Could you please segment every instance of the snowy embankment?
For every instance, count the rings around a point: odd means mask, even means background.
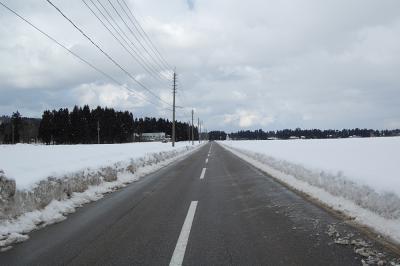
[[[318,140],[283,140],[261,141],[228,141],[218,142],[226,148],[253,165],[292,187],[309,195],[325,204],[350,216],[357,222],[371,228],[395,242],[400,243],[400,136],[390,138],[361,138]]]
[[[82,206],[82,204],[102,198],[103,194],[122,187],[182,157],[198,146],[190,146],[182,142],[172,148],[170,143],[143,143],[100,145],[59,145],[55,146],[33,145],[0,145],[0,249],[28,238],[27,233],[37,228],[60,221],[65,219],[65,214],[74,212],[75,208]]]

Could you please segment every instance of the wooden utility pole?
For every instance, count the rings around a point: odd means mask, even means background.
[[[100,143],[100,128],[99,119],[97,122],[97,141],[99,145]]]
[[[14,127],[14,123],[11,119],[12,134],[12,144],[15,144],[15,131],[14,133],[15,129]]]
[[[194,117],[193,119],[194,114],[194,110],[192,108],[192,145],[194,145]]]
[[[202,138],[202,125],[203,121],[200,121],[200,125],[199,130],[200,134],[199,132],[199,141],[201,144]]]
[[[198,116],[198,140],[200,144],[200,120]]]
[[[191,125],[189,120],[188,123],[188,140],[190,144],[190,140],[191,132],[190,134],[191,129]]]
[[[172,147],[176,146],[175,145],[175,141],[176,137],[175,136],[175,102],[176,86],[176,74],[174,71],[173,76],[173,117],[172,134]]]

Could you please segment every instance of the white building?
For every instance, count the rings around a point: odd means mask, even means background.
[[[163,132],[157,132],[153,133],[142,133],[141,138],[142,141],[162,141],[166,139],[166,134]]]

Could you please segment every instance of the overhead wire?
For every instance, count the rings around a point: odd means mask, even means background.
[[[139,44],[145,52],[155,63],[160,69],[158,70],[155,68],[154,67],[155,70],[161,78],[165,79],[165,77],[159,73],[162,71],[163,71],[163,66],[162,68],[150,53],[146,47],[144,46],[142,42],[134,32],[128,25],[114,5],[110,0],[107,0],[110,5],[113,9],[114,11],[121,20],[126,27]],[[167,81],[169,81],[168,79]]]
[[[121,9],[124,13],[125,15],[134,27],[139,34],[149,47],[150,49],[156,57],[155,62],[157,62],[157,64],[161,69],[166,68],[168,71],[169,67],[167,66],[166,66],[162,60],[162,58],[160,61],[160,56],[155,52],[154,48],[151,43],[148,42],[148,41],[143,34],[140,29],[140,25],[138,21],[136,21],[138,25],[138,27],[136,24],[129,15],[125,7],[121,4],[120,0],[116,0]],[[124,1],[125,6],[127,6],[125,2]],[[129,7],[126,8],[129,9]]]
[[[140,48],[128,37],[127,33],[123,30],[110,12],[107,8],[100,0],[96,0],[97,3],[101,6],[103,10],[107,15],[107,16],[101,11],[93,1],[94,0],[90,0],[92,3],[112,27],[125,42],[129,42],[128,46],[132,49],[137,56],[142,60],[149,70],[153,73],[152,75],[153,77],[161,82],[165,82],[159,77],[159,72],[152,67],[150,63],[145,60],[147,59],[143,57],[140,52]],[[118,30],[113,26],[115,25],[118,29]]]
[[[125,51],[129,53],[132,58],[145,70],[145,72],[157,80],[158,80],[156,75],[155,77],[154,75],[143,60],[137,52],[133,49],[129,45],[125,39],[122,36],[116,29],[114,26],[102,12],[95,3],[91,0],[92,4],[109,24],[120,37],[121,37],[122,41],[118,38],[104,22],[89,5],[86,1],[87,0],[81,0],[90,11],[100,22],[107,30],[119,44],[123,47]],[[132,50],[136,55],[136,56],[126,47],[127,46],[132,49]],[[123,41],[125,42],[126,46],[121,42]]]
[[[165,101],[139,81],[129,72],[124,68],[112,57],[106,52],[90,37],[79,27],[59,8],[50,0],[45,0],[53,7],[75,28],[93,45],[105,56],[116,66],[122,71],[131,79],[135,82],[142,88],[144,89],[159,100],[159,101],[164,103],[168,105],[168,106],[172,106],[171,104]]]
[[[79,55],[61,43],[53,37],[35,25],[27,19],[11,8],[2,2],[0,0],[0,5],[2,6],[10,12],[29,25],[37,31],[59,46],[65,50],[73,56],[78,59],[83,63],[87,65],[94,70],[99,73],[106,77],[123,88],[127,90],[131,93],[137,98],[145,101],[156,106],[156,107],[170,111],[171,111],[171,109],[165,108],[158,105],[158,104],[151,101],[141,95],[136,91],[126,86],[114,78]]]
[[[139,28],[146,38],[145,39],[149,42],[151,47],[153,47],[154,51],[158,54],[158,56],[169,71],[172,71],[173,68],[170,65],[165,59],[157,48],[154,44],[151,39],[143,28],[140,23],[136,18],[132,10],[127,4],[125,0],[121,0],[131,15],[134,21],[135,21]],[[132,24],[136,24],[132,21],[131,19]],[[117,0],[118,2],[120,1],[118,0]]]

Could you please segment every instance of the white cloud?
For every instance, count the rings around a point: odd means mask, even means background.
[[[274,122],[274,117],[271,115],[266,115],[262,113],[259,112],[261,111],[243,110],[236,110],[235,113],[231,114],[225,114],[224,117],[224,123],[227,124],[231,124],[241,127],[239,128],[259,127],[264,126],[264,127]]]
[[[179,81],[178,88],[178,104],[189,108],[178,111],[178,118],[185,121],[190,119],[190,109],[194,107],[209,129],[235,130],[241,128],[263,127],[269,129],[304,127],[316,128],[369,127],[375,128],[394,127],[400,119],[400,75],[400,2],[396,0],[381,1],[309,0],[302,1],[240,0],[206,0],[191,2],[195,4],[190,8],[187,1],[129,0],[131,4],[149,35],[159,48],[166,60],[177,69]],[[8,63],[0,65],[0,111],[9,112],[22,108],[31,114],[40,114],[44,105],[55,109],[69,104],[89,102],[95,104],[113,105],[118,108],[134,108],[143,115],[170,115],[169,111],[163,111],[150,105],[137,105],[138,101],[113,85],[104,77],[83,65],[4,10],[0,8],[0,60]],[[114,77],[154,101],[158,101],[116,68],[49,6],[44,2],[18,0],[7,3],[31,19],[39,26]],[[92,36],[108,52],[145,85],[167,102],[171,102],[171,83],[154,81],[115,41],[79,1],[68,3],[57,0],[57,4]],[[20,94],[21,89],[41,96],[40,104]],[[67,103],[64,96],[68,91],[73,93]]]
[[[137,94],[133,94],[129,91],[124,88],[110,84],[99,84],[91,83],[89,84],[80,84],[77,88],[73,89],[73,93],[78,100],[80,105],[88,105],[94,107],[98,106],[117,107],[118,109],[123,108],[131,110],[140,107],[147,105],[147,102],[143,99],[147,99],[145,95],[141,93]]]

